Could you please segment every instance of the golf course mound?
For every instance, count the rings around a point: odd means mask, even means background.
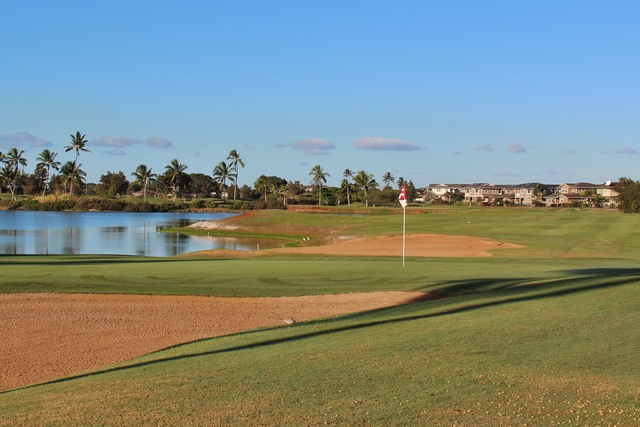
[[[480,257],[492,257],[490,250],[523,248],[524,246],[477,237],[454,235],[424,234],[412,234],[406,236],[406,246],[405,250],[406,256],[421,257],[438,257],[457,258]],[[349,239],[336,239],[336,243],[320,246],[272,249],[268,252],[318,254],[347,256],[351,255],[362,256],[402,256],[402,236],[388,237],[359,238]]]
[[[0,391],[45,381],[127,360],[181,343],[259,328],[282,325],[294,318],[296,322],[408,303],[429,298],[428,294],[417,292],[373,292],[312,296],[265,298],[220,298],[216,297],[71,294],[41,293],[0,294],[0,323],[2,330],[0,337]]]
[[[258,251],[249,251],[222,249],[216,249],[199,251],[178,255],[184,258],[218,257],[227,258],[251,258],[274,254],[308,254],[346,256],[402,256],[402,236],[392,236],[360,237],[344,236],[326,237],[324,240],[326,244],[317,246],[306,246],[275,248]],[[406,236],[405,249],[405,255],[409,257],[438,258],[484,258],[494,256],[490,251],[504,249],[520,249],[526,246],[478,237],[455,235],[425,234],[412,234]]]

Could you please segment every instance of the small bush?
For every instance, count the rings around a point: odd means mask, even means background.
[[[208,202],[202,199],[195,199],[190,202],[191,208],[200,209],[205,208],[207,203]]]
[[[127,212],[156,212],[155,205],[148,203],[143,203],[145,202],[141,203],[126,203],[126,204],[123,210]]]

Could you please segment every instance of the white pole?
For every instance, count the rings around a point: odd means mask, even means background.
[[[406,231],[406,207],[403,207],[403,268],[405,265],[405,249]]]

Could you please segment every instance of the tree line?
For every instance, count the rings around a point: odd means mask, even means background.
[[[340,187],[326,187],[328,173],[319,165],[314,166],[310,172],[310,187],[298,181],[290,182],[281,177],[261,175],[253,182],[253,187],[237,185],[240,169],[246,165],[236,149],[231,150],[228,156],[214,167],[211,175],[200,173],[187,173],[188,166],[173,158],[161,174],[142,163],[128,176],[122,171],[106,171],[95,184],[87,183],[86,174],[79,160],[84,153],[92,154],[87,147],[86,134],[78,132],[70,135],[71,141],[63,150],[74,153],[74,159],[63,164],[57,160],[58,154],[46,148],[38,155],[33,173],[25,172],[27,161],[23,152],[11,147],[6,154],[0,151],[0,191],[4,189],[11,193],[12,200],[16,201],[18,194],[30,195],[67,194],[71,196],[88,195],[115,197],[141,192],[145,202],[149,195],[172,198],[174,202],[195,198],[209,198],[215,195],[225,201],[232,196],[235,208],[260,207],[282,207],[290,203],[313,204],[316,197],[318,205],[339,205],[345,203],[350,206],[353,200],[362,201],[367,207],[371,204],[388,204],[396,201],[400,188],[407,185],[408,197],[415,197],[415,187],[411,181],[407,182],[401,177],[397,180],[398,191],[390,186],[397,181],[389,171],[381,178],[384,185],[381,189],[373,175],[363,170],[355,172],[345,169]],[[248,207],[245,202],[258,202]]]

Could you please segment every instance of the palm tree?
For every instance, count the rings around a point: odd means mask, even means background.
[[[355,174],[354,178],[354,184],[359,188],[363,190],[365,195],[366,207],[368,207],[368,191],[373,188],[379,187],[374,178],[374,175],[362,170]]]
[[[27,163],[27,159],[23,157],[24,151],[25,150],[18,152],[17,148],[11,148],[5,156],[4,161],[14,170],[18,171],[20,166],[26,167]]]
[[[279,193],[283,195],[283,205],[287,206],[287,200],[286,198],[288,193],[288,189],[287,185],[280,185],[277,189],[278,193]]]
[[[349,179],[353,177],[354,173],[349,169],[345,169],[344,173],[343,171],[343,176],[349,185],[346,187],[347,191],[347,196],[348,206],[350,206],[350,194],[351,186],[349,180]]]
[[[319,205],[321,205],[322,193],[322,184],[327,182],[326,178],[331,176],[329,174],[324,172],[322,167],[319,165],[315,165],[312,169],[308,175],[312,177],[311,182],[313,184],[318,185],[319,189]]]
[[[213,170],[213,178],[217,183],[221,185],[221,188],[225,196],[224,199],[226,203],[226,190],[225,192],[226,185],[226,181],[228,178],[231,182],[235,182],[235,175],[228,165],[222,160]]]
[[[81,151],[92,153],[91,151],[85,148],[86,143],[88,142],[85,138],[87,134],[82,134],[77,130],[76,135],[70,134],[72,139],[70,145],[64,147],[66,152],[74,150],[76,154],[75,160],[73,163],[74,169],[80,166],[76,164]],[[70,194],[74,193],[73,192],[73,180],[71,181]],[[71,175],[75,175],[74,171]]]
[[[56,170],[60,169],[61,162],[55,161],[57,154],[52,152],[48,149],[44,149],[41,154],[37,157],[36,161],[40,162],[36,166],[36,170],[46,169],[46,175],[43,192],[42,196],[44,196],[48,187],[48,183],[50,178],[50,169],[52,168]]]
[[[180,163],[177,159],[172,159],[170,164],[165,167],[169,180],[171,188],[172,188],[174,197],[173,198],[175,204],[177,198],[177,194],[183,181],[184,171],[189,167],[185,165]]]
[[[392,183],[396,180],[390,172],[387,172],[383,175],[382,180],[386,187],[389,187],[391,183]]]
[[[3,164],[4,166],[0,172],[0,183],[6,185],[11,193],[12,200],[17,200],[15,196],[16,184],[18,172],[7,162]]]
[[[347,195],[348,204],[350,207],[350,202],[349,195],[353,188],[353,186],[346,178],[341,181],[341,185],[339,189],[339,194],[341,195],[346,193]]]
[[[235,181],[236,185],[234,185],[234,202],[236,199],[237,193],[238,171],[238,164],[243,168],[246,166],[235,149],[232,149],[227,159],[230,160],[231,171],[235,174]]]
[[[257,189],[261,189],[265,192],[264,193],[265,202],[267,202],[267,190],[269,186],[269,181],[268,177],[263,174],[255,181],[254,186]]]
[[[26,167],[27,163],[27,159],[23,157],[24,151],[18,152],[17,148],[11,148],[4,157],[4,161],[7,169],[6,173],[2,172],[4,176],[7,181],[12,194],[12,200],[16,200],[15,193],[17,186],[17,181],[20,176],[19,170],[20,166]]]
[[[5,178],[0,172],[0,195],[2,191],[2,186],[5,179]],[[5,159],[5,155],[0,150],[0,163],[4,163]]]
[[[143,193],[144,201],[146,204],[147,193],[147,189],[148,183],[157,181],[157,174],[153,173],[151,168],[148,168],[146,165],[142,164],[137,167],[136,171],[131,174],[139,182],[143,185]]]
[[[399,190],[403,190],[401,189],[407,184],[403,177],[399,177],[396,183]]]
[[[67,161],[60,169],[60,174],[62,181],[63,186],[73,188],[74,183],[80,184],[85,182],[86,173],[81,168],[82,165],[71,161]]]

